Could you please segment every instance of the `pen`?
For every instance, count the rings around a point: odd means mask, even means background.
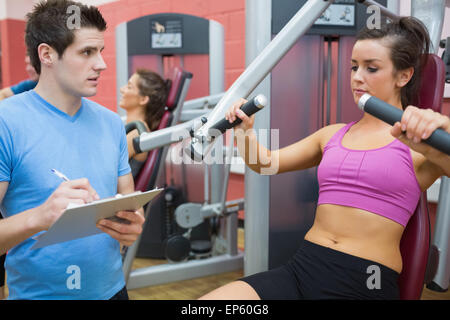
[[[55,169],[51,169],[52,173],[53,173],[65,181],[69,181],[69,179],[62,173]]]
[[[59,171],[55,169],[51,169],[51,172],[58,176],[60,178],[65,181],[70,181],[64,174]],[[100,199],[97,193],[95,193],[94,196],[94,201]],[[68,205],[68,209],[71,205],[73,208],[74,204],[70,203]],[[79,206],[77,205],[75,205],[75,206]]]

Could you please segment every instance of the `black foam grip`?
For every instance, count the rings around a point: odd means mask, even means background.
[[[392,125],[393,125],[397,122],[400,122],[403,114],[403,111],[377,98],[372,96],[365,103],[363,107],[364,111]],[[443,130],[438,128],[431,135],[428,139],[421,141],[431,146],[448,155],[450,155],[450,134]]]
[[[125,126],[125,130],[127,134],[133,130],[136,129],[138,130],[139,135],[143,133],[143,132],[147,132],[147,129],[145,125],[142,121],[132,121],[134,122],[127,123]]]
[[[223,119],[219,121],[212,126],[210,127],[209,132],[211,136],[217,136],[218,131],[222,134],[227,130],[234,127],[242,122],[242,120],[238,118],[233,122],[231,123],[227,120],[224,117]],[[251,116],[252,115],[263,108],[265,106],[259,104],[258,99],[257,101],[258,96],[254,98],[253,98],[248,101],[240,108],[247,116]]]

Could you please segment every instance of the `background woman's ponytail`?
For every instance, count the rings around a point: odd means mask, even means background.
[[[385,24],[379,29],[371,29],[365,28],[360,31],[357,36],[357,40],[374,39],[381,39],[385,40],[387,45],[391,50],[391,58],[396,72],[412,67],[414,68],[414,73],[408,84],[401,89],[401,101],[404,109],[409,105],[417,103],[417,96],[421,82],[421,75],[423,67],[426,62],[426,56],[430,51],[431,41],[426,27],[419,19],[412,17],[402,17],[397,21]]]

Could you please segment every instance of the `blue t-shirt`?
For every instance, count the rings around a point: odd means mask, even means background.
[[[15,85],[10,87],[11,90],[15,95],[18,94],[31,90],[35,88],[37,84],[37,81],[29,80],[25,80]]]
[[[51,172],[52,167],[64,173],[69,179],[87,178],[101,198],[113,196],[117,193],[118,177],[129,173],[127,142],[123,123],[117,114],[87,99],[82,99],[82,104],[78,112],[73,116],[68,115],[47,102],[33,90],[12,97],[0,102],[0,181],[9,181],[9,186],[2,202],[2,212],[4,216],[10,216],[41,205],[63,181]],[[109,299],[125,285],[118,242],[105,233],[48,246],[41,249],[29,250],[35,240],[30,238],[9,250],[6,261],[7,281],[10,299]]]

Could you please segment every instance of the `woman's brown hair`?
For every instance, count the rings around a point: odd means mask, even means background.
[[[160,75],[152,71],[144,69],[138,69],[135,73],[139,76],[138,83],[138,88],[140,95],[149,97],[149,101],[145,108],[145,120],[150,130],[153,131],[157,129],[165,110],[167,97],[170,86],[170,81],[162,79]]]
[[[396,72],[412,67],[414,68],[414,73],[408,84],[401,89],[401,102],[404,109],[409,105],[416,103],[418,91],[421,84],[421,73],[423,66],[426,62],[426,54],[428,54],[430,49],[430,38],[426,27],[421,21],[413,17],[403,17],[396,21],[384,24],[380,29],[370,29],[366,27],[359,32],[356,38],[357,40],[376,39],[384,39],[391,50],[391,58]]]

